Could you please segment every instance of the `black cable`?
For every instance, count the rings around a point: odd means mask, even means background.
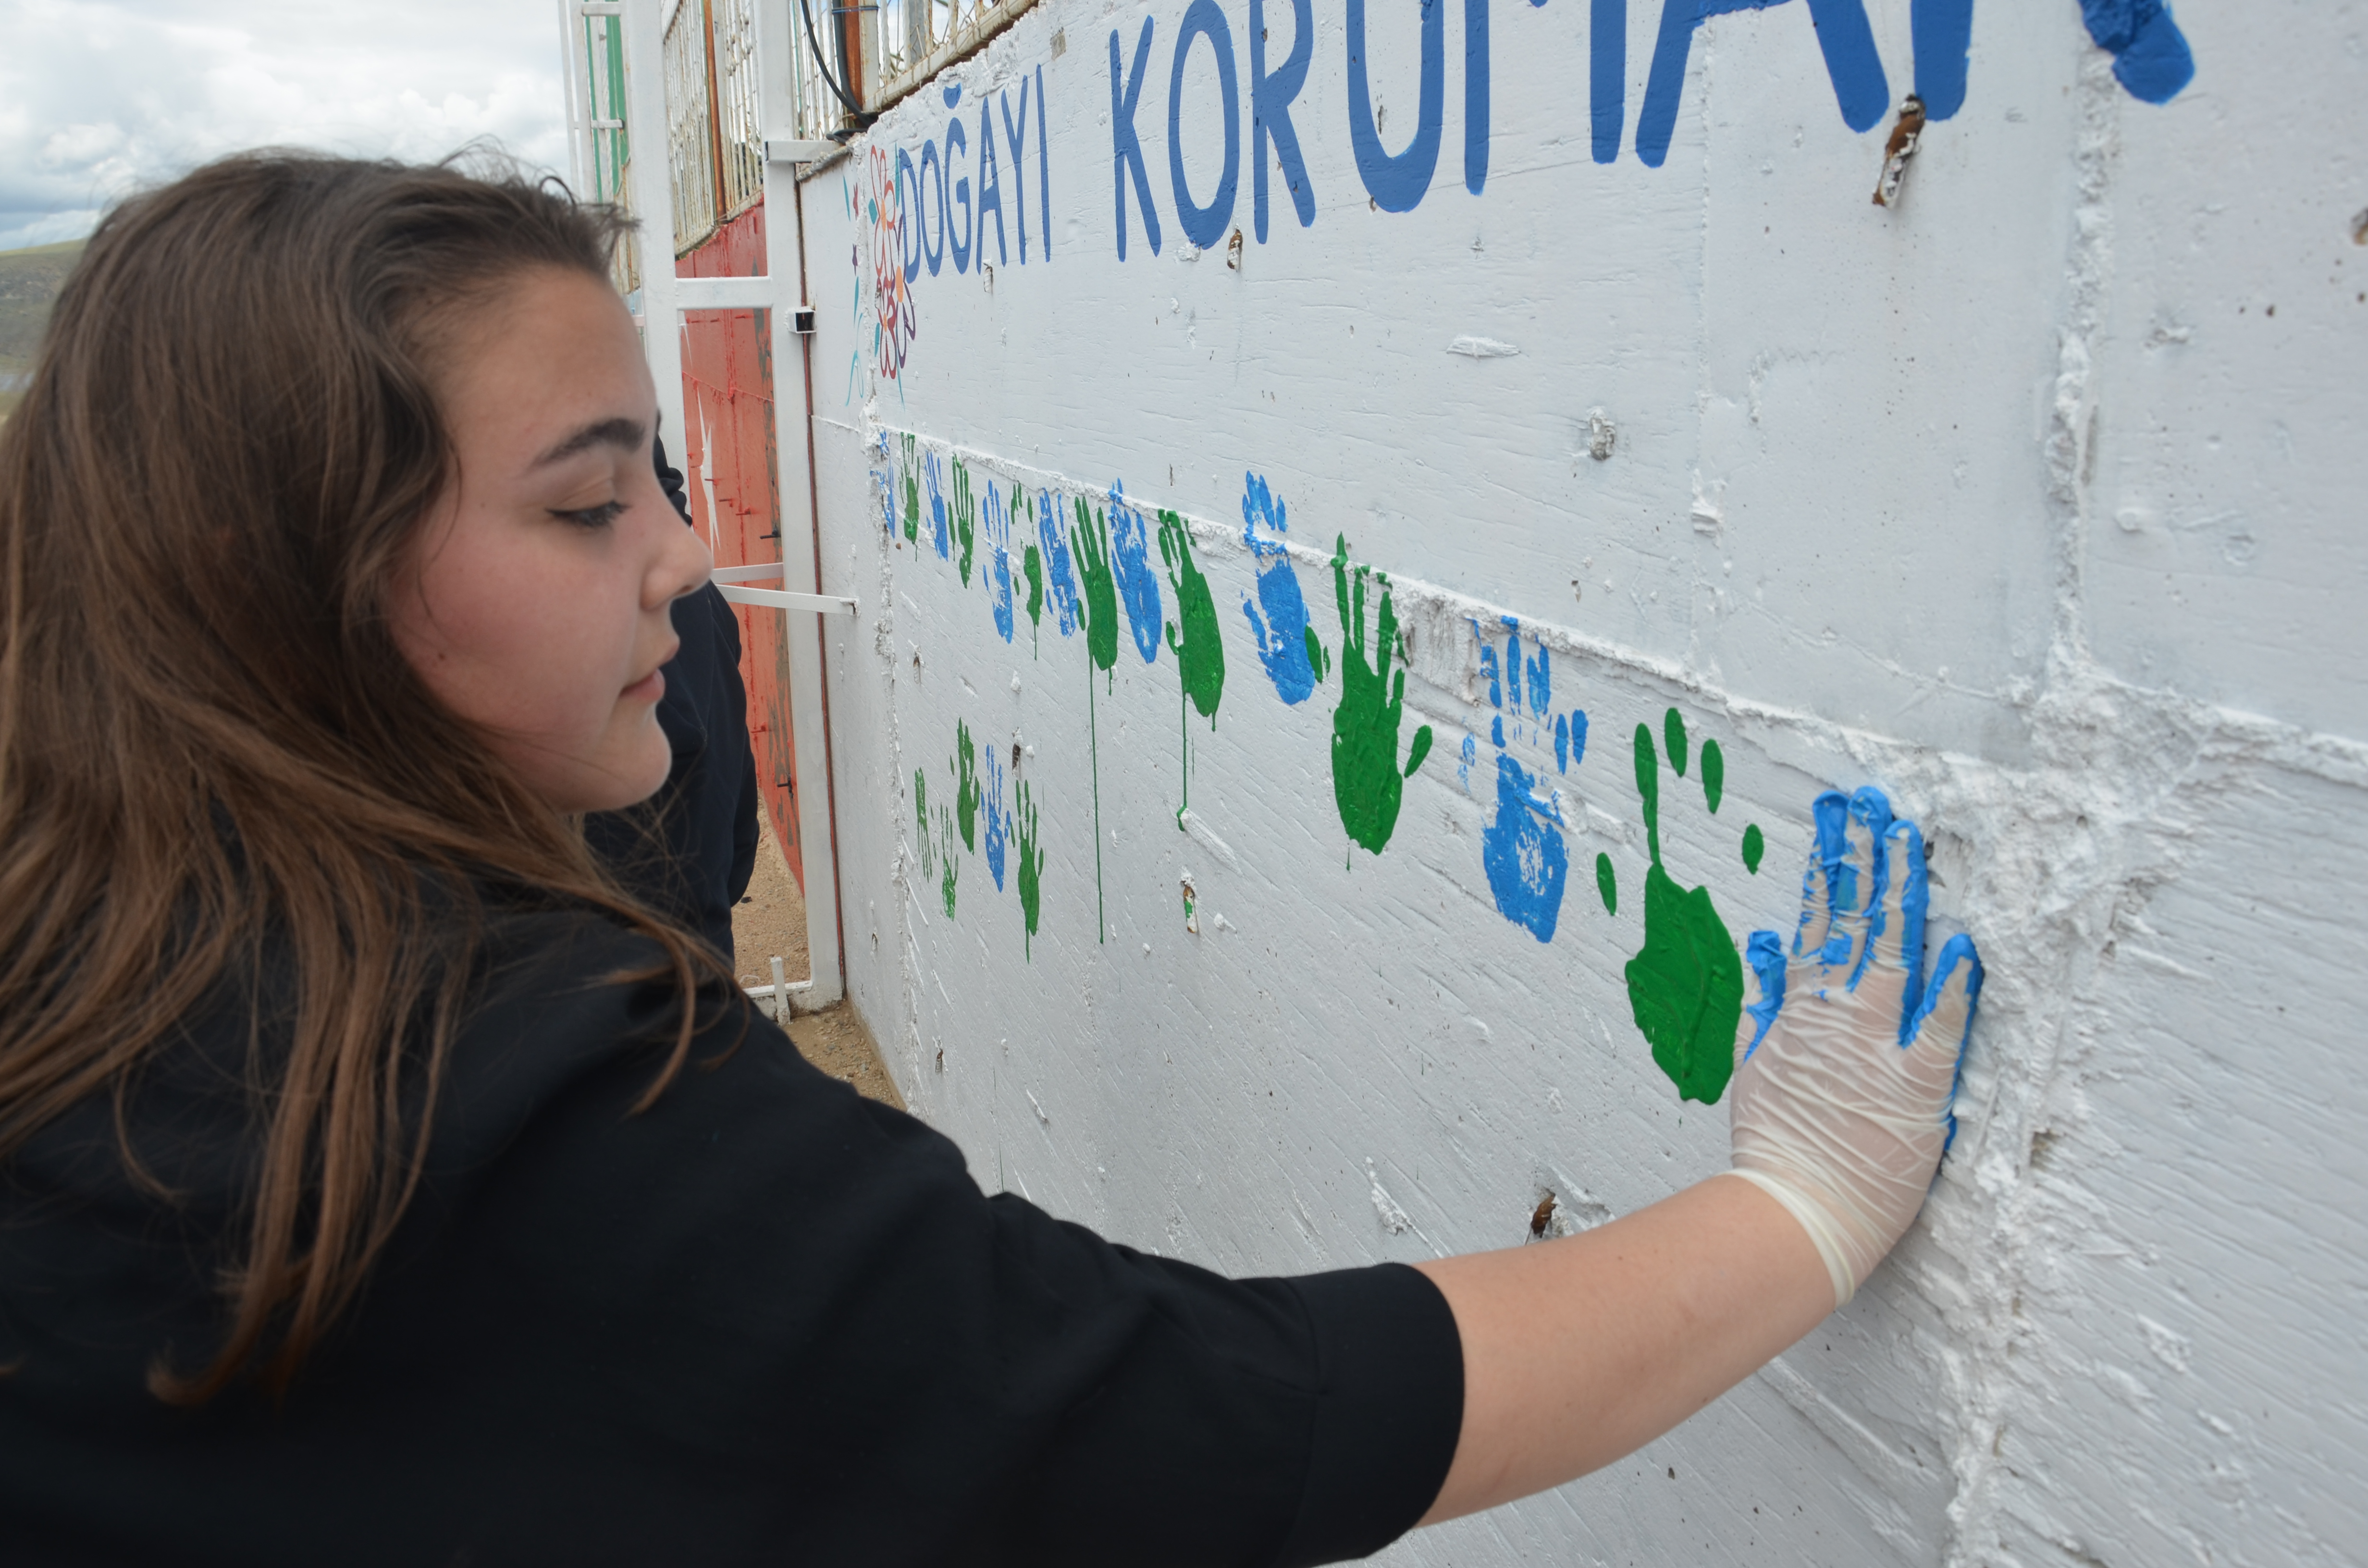
[[[799,6],[810,51],[823,81],[851,113],[860,118],[863,124],[868,126],[873,119],[831,74],[819,51],[808,0],[799,0]]]

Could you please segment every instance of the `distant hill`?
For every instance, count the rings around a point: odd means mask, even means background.
[[[13,409],[29,374],[52,303],[63,281],[85,248],[80,240],[0,253],[0,415]]]

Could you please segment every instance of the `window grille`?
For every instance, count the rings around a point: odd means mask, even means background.
[[[842,29],[859,57],[848,63],[855,95],[872,111],[883,110],[986,42],[1035,4],[1035,0],[806,0],[819,38],[809,43],[799,0],[670,0],[663,18],[663,84],[677,256],[687,255],[763,199],[767,138],[811,142],[839,136],[849,117],[816,65],[814,44],[834,74],[842,67]],[[579,13],[583,95],[570,112],[580,112],[578,154],[588,198],[632,210],[624,38],[620,17]],[[764,27],[785,27],[789,124],[764,124],[757,40],[760,15]],[[641,237],[629,233],[619,247],[613,268],[620,290],[630,295],[641,286]]]
[[[893,81],[905,74],[916,56],[909,35],[912,23],[909,12],[928,0],[878,0],[879,8],[873,20],[879,43],[874,57],[880,81]],[[877,101],[875,93],[866,101]]]
[[[714,62],[715,92],[719,109],[723,219],[728,222],[762,199],[765,157],[758,106],[759,88],[756,0],[709,0]]]
[[[785,17],[790,38],[790,95],[792,124],[785,134],[796,140],[820,140],[840,126],[843,108],[825,83],[816,65],[797,0],[764,0],[774,8],[769,15]],[[852,0],[807,0],[821,36],[818,40],[824,59],[831,62],[833,73],[837,73],[838,54],[830,33],[834,6],[856,2]]]
[[[880,46],[875,54],[879,75],[864,97],[868,108],[882,109],[916,88],[939,70],[976,50],[1034,4],[1034,0],[881,0],[876,18]],[[834,5],[863,4],[866,0],[833,0]]]
[[[719,188],[713,79],[710,72],[708,10],[704,0],[678,0],[665,25],[665,97],[667,112],[667,145],[672,178],[676,255],[686,255],[706,240],[719,224]]]

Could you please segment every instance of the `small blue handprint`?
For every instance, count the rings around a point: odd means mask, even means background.
[[[1499,912],[1543,943],[1553,939],[1565,890],[1569,861],[1560,790],[1542,798],[1528,768],[1508,751],[1507,712],[1514,717],[1513,739],[1543,743],[1543,718],[1552,701],[1549,653],[1541,642],[1533,642],[1534,653],[1525,661],[1516,619],[1505,616],[1502,622],[1510,634],[1501,660],[1475,620],[1474,633],[1481,639],[1481,670],[1487,678],[1492,707],[1491,738],[1497,749],[1497,813],[1483,837],[1483,864]],[[1477,749],[1467,736],[1466,768]]]
[[[933,451],[927,455],[924,467],[932,531],[932,540],[935,551],[940,559],[951,559],[951,539],[948,511],[943,492],[942,475],[938,455]]]
[[[1930,880],[1921,831],[1913,821],[1894,816],[1888,799],[1878,788],[1863,787],[1848,796],[1827,790],[1813,803],[1816,845],[1804,876],[1802,910],[1790,948],[1790,961],[1804,971],[1792,986],[1785,942],[1772,929],[1751,932],[1746,949],[1759,996],[1748,1009],[1755,1029],[1737,1062],[1749,1061],[1788,1003],[1788,991],[1823,1000],[1843,992],[1896,1009],[1896,1040],[1904,1051],[1932,1044],[1952,1050],[1961,1080],[1964,1045],[1977,1007],[1985,971],[1970,935],[1953,934],[1927,962]],[[1952,1085],[1942,1152],[1953,1142],[1957,1128]]]
[[[1007,846],[1010,829],[1010,816],[1004,804],[1005,774],[992,744],[981,748],[984,766],[982,799],[985,813],[984,849],[993,881],[998,892],[1004,887]]]
[[[1307,609],[1281,535],[1287,531],[1286,510],[1281,498],[1272,494],[1264,477],[1246,472],[1243,540],[1258,563],[1256,602],[1246,597],[1242,608],[1253,630],[1259,658],[1279,696],[1288,706],[1305,701],[1322,676],[1323,647],[1312,635]],[[1262,539],[1256,530],[1262,521],[1277,538]]]
[[[1079,600],[1062,501],[1056,493],[1047,489],[1039,493],[1036,520],[1047,588],[1055,615],[1057,629],[1064,638],[1074,635],[1080,622]]]
[[[1114,483],[1109,494],[1108,520],[1112,550],[1111,567],[1135,645],[1144,663],[1154,662],[1163,638],[1163,608],[1158,570],[1150,562],[1151,536],[1144,514],[1126,502],[1121,484]]]
[[[1000,636],[1008,644],[1014,637],[1014,601],[1010,551],[1010,519],[999,488],[991,480],[984,486],[983,522],[991,554],[985,574],[995,625]]]

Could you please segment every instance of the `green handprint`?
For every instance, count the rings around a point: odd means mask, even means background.
[[[1198,712],[1213,722],[1224,682],[1224,659],[1212,597],[1207,579],[1192,561],[1190,531],[1177,512],[1163,509],[1157,513],[1160,550],[1178,601],[1178,619],[1166,623],[1166,641],[1178,658],[1183,691]]]
[[[1023,548],[1022,571],[1030,590],[1026,608],[1031,622],[1031,652],[1036,650],[1041,630],[1041,615],[1045,601],[1042,555],[1037,545],[1030,544]]]
[[[920,515],[920,499],[916,435],[908,433],[900,437],[901,459],[899,466],[904,490],[904,538],[907,542],[916,541]]]
[[[917,851],[924,881],[937,875],[935,839],[928,808],[925,772],[916,768],[915,779]]]
[[[1083,583],[1088,653],[1093,665],[1107,672],[1115,669],[1119,630],[1117,593],[1104,515],[1080,496],[1076,501],[1076,526],[1072,531],[1072,546],[1078,559]]]
[[[1634,733],[1634,773],[1646,830],[1649,863],[1645,885],[1645,946],[1624,967],[1634,1019],[1650,1045],[1654,1060],[1679,1089],[1681,1098],[1713,1104],[1722,1096],[1730,1079],[1744,990],[1740,960],[1731,934],[1720,919],[1705,887],[1681,888],[1666,873],[1658,835],[1659,760],[1649,727],[1640,722]],[[1723,756],[1713,740],[1703,744],[1702,780],[1707,802],[1714,813],[1723,790]],[[1664,728],[1672,767],[1681,778],[1686,771],[1686,736],[1682,719],[1674,708],[1668,710]],[[1599,878],[1611,904],[1608,862],[1599,859]]]
[[[1031,623],[1031,653],[1036,653],[1041,626],[1041,617],[1044,602],[1043,565],[1039,547],[1028,543],[1023,550],[1022,573],[1030,586],[1026,609]],[[1033,523],[1033,506],[1022,486],[1014,484],[1009,510],[1015,522],[1024,515]]]
[[[958,572],[962,585],[967,585],[973,562],[975,540],[976,505],[972,493],[967,468],[958,457],[952,460],[953,479],[952,517],[960,551],[957,562]]]
[[[952,813],[940,808],[940,820],[944,841],[941,861],[942,868],[940,888],[943,911],[949,920],[954,919],[956,912],[956,887],[961,859],[955,849],[955,825]]]
[[[1184,727],[1183,703],[1187,701],[1213,725],[1224,680],[1224,660],[1212,598],[1207,579],[1193,562],[1190,531],[1178,512],[1163,509],[1157,513],[1159,546],[1178,603],[1178,619],[1165,623],[1166,642],[1177,657],[1180,678],[1179,729]],[[1178,813],[1178,829],[1183,828],[1183,813],[1189,807],[1190,738],[1185,734],[1179,778],[1182,781],[1182,799]]]
[[[951,765],[956,778],[955,818],[959,823],[962,840],[967,848],[976,849],[975,831],[978,810],[982,797],[976,769],[976,749],[964,722],[958,722],[957,746]]]
[[[1046,853],[1040,846],[1037,809],[1033,806],[1030,786],[1024,781],[1018,787],[1016,821],[1018,849],[1017,882],[1024,920],[1023,959],[1032,956],[1032,937],[1039,929],[1041,908],[1041,877]]]
[[[1337,608],[1344,634],[1341,653],[1342,699],[1335,711],[1331,751],[1336,805],[1350,840],[1378,855],[1392,836],[1400,809],[1404,781],[1417,770],[1431,747],[1432,730],[1422,724],[1413,735],[1403,767],[1396,759],[1402,718],[1405,670],[1390,670],[1397,646],[1397,627],[1387,575],[1360,563],[1353,569],[1353,587],[1345,535],[1339,535],[1333,562]],[[1375,631],[1377,655],[1369,661],[1363,603],[1369,576],[1379,585],[1380,598]],[[1323,653],[1310,631],[1311,653]]]

